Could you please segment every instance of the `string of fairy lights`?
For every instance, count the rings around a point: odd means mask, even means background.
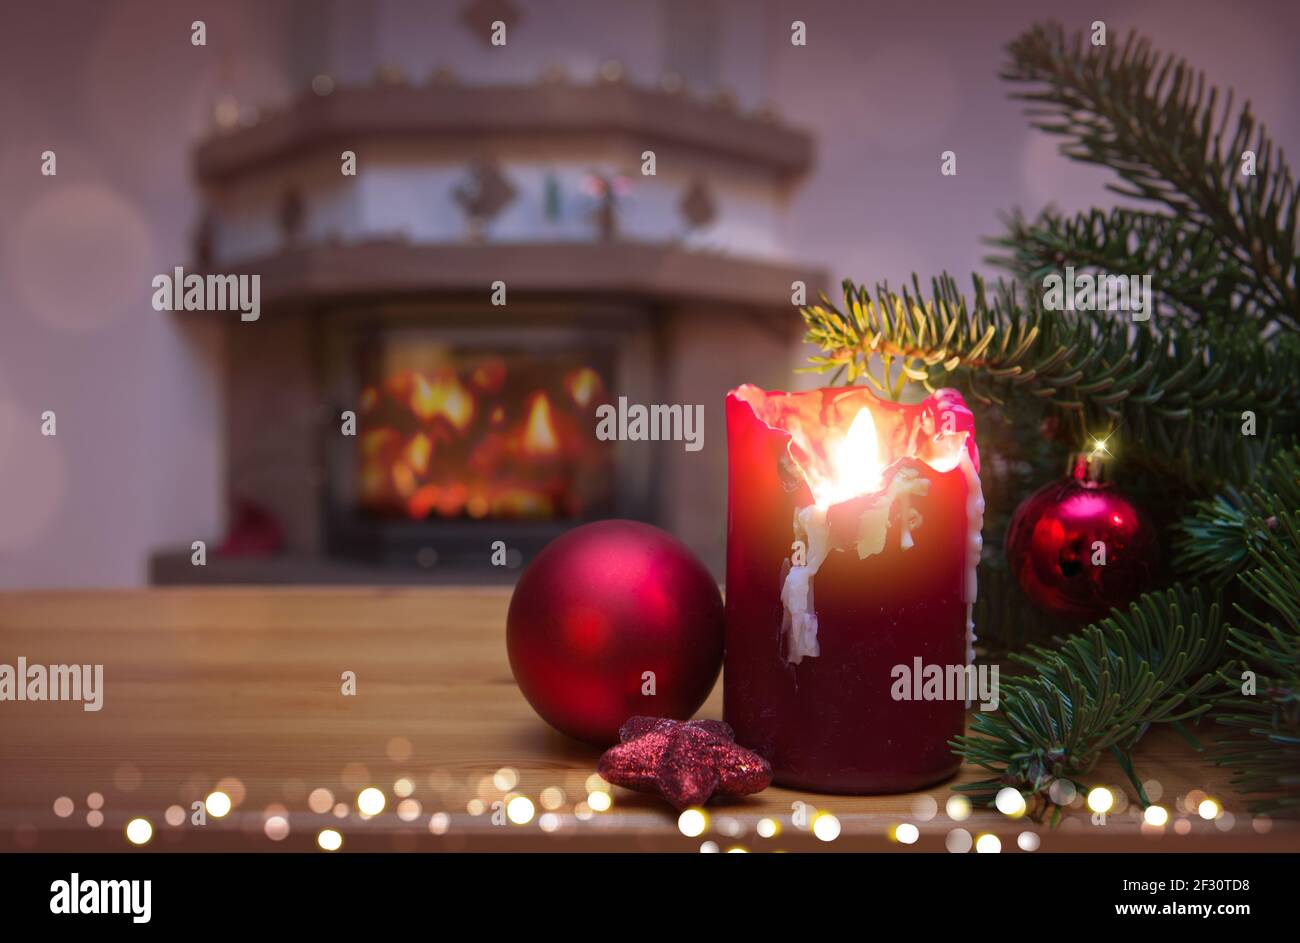
[[[546,834],[572,832],[615,810],[616,793],[599,775],[572,771],[564,784],[547,785],[532,796],[521,790],[520,771],[505,766],[490,774],[471,774],[464,782],[474,793],[459,809],[428,812],[417,795],[417,781],[412,775],[399,775],[386,790],[374,783],[353,789],[311,788],[294,779],[284,792],[302,795],[296,811],[279,802],[266,805],[259,815],[240,815],[246,829],[260,818],[260,832],[269,842],[282,842],[298,829],[314,833],[316,847],[328,853],[344,849],[348,832],[363,828],[390,815],[413,833],[423,829],[435,837],[474,830],[473,821],[487,815],[497,824],[515,828],[536,828]],[[1066,779],[1053,783],[1050,799],[1075,815],[1067,815],[1062,825],[1068,829],[1119,821],[1137,825],[1142,836],[1190,835],[1197,820],[1226,832],[1238,826],[1237,817],[1206,791],[1194,789],[1162,806],[1163,787],[1153,778],[1142,785],[1152,803],[1144,809],[1131,804],[1123,790],[1099,784],[1083,792]],[[881,831],[878,815],[849,815],[843,824],[836,814],[795,801],[791,815],[747,815],[689,807],[677,816],[676,829],[685,839],[700,840],[700,853],[779,850],[778,839],[789,832],[806,832],[821,843],[833,843],[847,833],[862,838]],[[1006,833],[995,821],[982,820],[983,830],[971,832],[975,810],[965,796],[951,794],[942,805],[931,795],[918,795],[912,801],[910,815],[883,828],[883,836],[898,846],[916,846],[924,834],[943,835],[944,846],[950,853],[999,853]],[[1025,819],[1027,827],[1014,835],[1015,846],[1025,852],[1037,851],[1053,831],[1027,818],[1030,808],[1020,790],[1007,786],[996,795],[994,805],[1003,822]],[[202,816],[218,822],[229,818],[247,799],[245,785],[235,777],[218,780],[201,799]],[[148,846],[158,832],[152,819],[138,814],[127,821],[122,832],[129,846]],[[104,827],[106,800],[100,791],[85,796],[85,822],[92,830]],[[180,804],[172,804],[162,814],[163,827],[173,831],[185,828],[193,812]],[[436,770],[427,776],[428,791],[444,795],[457,789],[456,779],[446,770]],[[54,816],[67,820],[77,813],[75,801],[67,795],[53,800]],[[350,763],[340,778],[345,782],[369,777],[364,767]],[[1272,820],[1262,815],[1249,818],[1255,833],[1270,832]],[[601,828],[618,827],[618,819],[606,819]]]

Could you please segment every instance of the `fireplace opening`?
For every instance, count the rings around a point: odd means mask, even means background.
[[[592,437],[589,418],[606,397],[606,381],[585,351],[562,351],[544,358],[530,353],[462,348],[426,336],[386,336],[378,346],[362,351],[356,462],[356,501],[362,515],[381,520],[575,520],[608,507],[611,446]]]
[[[630,497],[617,491],[617,443],[598,440],[594,433],[596,408],[609,401],[618,368],[616,347],[582,331],[536,328],[481,330],[426,324],[373,325],[342,333],[330,373],[341,403],[355,403],[356,435],[328,435],[326,531],[329,549],[339,555],[442,568],[459,563],[481,568],[498,540],[508,549],[511,566],[530,557],[558,533],[581,522],[615,515]]]

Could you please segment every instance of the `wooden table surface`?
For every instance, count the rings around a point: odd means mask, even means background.
[[[514,686],[504,649],[504,621],[510,590],[486,588],[394,589],[191,589],[0,593],[0,664],[104,664],[104,706],[97,714],[70,702],[0,702],[0,850],[126,850],[125,824],[137,816],[151,821],[154,850],[308,850],[322,828],[337,830],[347,850],[698,850],[707,840],[727,849],[942,851],[951,830],[996,834],[1004,851],[1016,851],[1020,833],[1036,831],[1042,850],[1300,850],[1296,822],[1254,820],[1219,772],[1174,736],[1152,737],[1138,766],[1143,776],[1161,782],[1172,823],[1163,831],[1143,827],[1135,806],[1113,815],[1101,827],[1077,810],[1056,830],[982,810],[957,823],[944,813],[950,783],[916,794],[869,797],[822,796],[774,788],[727,806],[709,806],[708,833],[693,839],[680,834],[675,813],[654,798],[614,788],[609,811],[589,813],[581,807],[599,752],[557,734],[536,717]],[[841,835],[827,844],[791,823],[796,803],[835,815]],[[228,816],[190,825],[189,809],[220,784],[239,803]],[[530,797],[538,813],[526,824],[493,824],[492,804],[512,792]],[[1196,788],[1221,801],[1230,815],[1211,823],[1177,809],[1179,798]],[[365,820],[355,809],[358,790],[373,784],[388,797],[383,813]],[[891,841],[890,830],[902,821],[918,825],[921,839],[910,846]],[[541,793],[550,786],[566,796],[542,829]],[[322,814],[309,809],[308,795],[323,787],[341,807]],[[289,822],[289,837],[274,842],[265,832],[266,817],[277,812]],[[1094,779],[1122,790],[1119,771],[1102,766]],[[762,817],[779,821],[778,835],[764,839],[755,832]],[[721,685],[699,714],[721,717]],[[342,696],[341,675],[356,672],[357,696]],[[183,825],[166,824],[169,806],[185,810]],[[398,780],[410,782],[409,802],[399,806]],[[87,801],[94,792],[103,797],[98,820]],[[55,814],[59,798],[71,799],[71,815]],[[924,814],[924,795],[936,799],[938,814]],[[981,779],[979,770],[963,770],[959,779]],[[470,814],[476,798],[486,811]],[[1186,835],[1172,827],[1184,818]]]

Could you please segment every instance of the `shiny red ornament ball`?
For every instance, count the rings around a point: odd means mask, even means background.
[[[618,741],[620,727],[633,715],[688,719],[704,702],[720,673],[723,651],[723,602],[713,576],[683,543],[656,527],[624,519],[591,523],[571,530],[547,545],[526,569],[513,592],[507,620],[507,648],[512,672],[527,702],[553,727],[575,738],[603,747]]]
[[[1037,606],[1058,616],[1081,621],[1094,621],[1107,615],[1112,608],[1122,607],[1155,584],[1158,545],[1154,530],[1145,514],[1111,484],[1092,479],[1084,462],[1068,477],[1039,489],[1018,506],[1009,525],[1005,543],[1008,562],[1021,588]]]

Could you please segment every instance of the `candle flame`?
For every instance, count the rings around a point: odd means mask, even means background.
[[[825,508],[880,489],[882,485],[882,467],[879,460],[877,435],[874,420],[869,408],[863,407],[858,412],[844,437],[837,441],[828,442],[825,448],[830,470],[830,475],[809,481],[817,507]]]

